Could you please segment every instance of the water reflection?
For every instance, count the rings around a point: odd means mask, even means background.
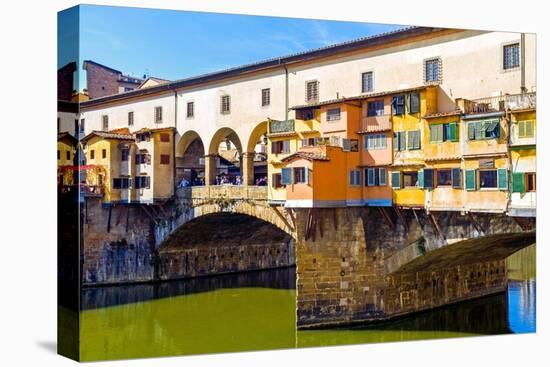
[[[411,340],[524,332],[534,332],[536,319],[536,284],[534,278],[534,247],[509,260],[509,274],[512,279],[508,292],[449,306],[396,321],[371,327],[357,327],[341,329],[295,331],[295,268],[290,268],[155,284],[85,289],[82,296],[84,310],[81,314],[81,340],[83,360],[115,359],[289,348]],[[531,264],[532,270],[520,269],[522,263]]]

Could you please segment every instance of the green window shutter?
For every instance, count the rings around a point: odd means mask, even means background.
[[[469,191],[475,191],[476,189],[476,170],[474,169],[472,170],[466,170],[465,174],[466,182],[466,190]]]
[[[379,185],[382,186],[386,186],[387,182],[386,183],[387,177],[386,168],[379,168]]]
[[[400,189],[401,187],[401,172],[397,171],[398,172],[392,172],[391,177],[391,185],[392,189]]]
[[[418,173],[418,187],[421,189],[425,188],[424,187],[424,170],[419,170]]]
[[[528,137],[533,137],[534,135],[534,122],[532,121],[526,121],[525,124],[525,136]]]
[[[518,121],[518,136],[521,138],[525,137],[525,123],[524,121],[520,121],[519,123]]]
[[[468,123],[468,139],[471,140],[475,140],[475,128],[476,124],[475,122],[473,123]]]
[[[513,172],[512,175],[512,192],[516,192],[523,193],[525,192],[524,177],[524,173],[518,172]]]
[[[438,124],[436,130],[436,136],[437,142],[443,142],[443,133],[444,125],[442,124]]]
[[[434,169],[424,169],[423,174],[423,187],[426,189],[433,189],[434,187]]]
[[[462,172],[461,168],[453,168],[452,171],[452,187],[456,189],[462,189]]]
[[[450,137],[450,141],[454,142],[458,141],[458,124],[455,122],[451,122],[450,124],[449,122]]]
[[[479,121],[475,123],[475,139],[482,139],[486,137],[485,132],[486,130],[484,121]]]
[[[506,169],[498,169],[497,172],[497,176],[498,186],[499,190],[507,190],[508,188],[508,170]]]
[[[429,128],[430,136],[430,140],[429,138],[430,143],[432,143],[437,142],[436,137],[436,126],[438,125],[430,125]]]
[[[402,132],[398,132],[398,136],[399,146],[398,150],[401,151],[407,150],[406,149],[406,134],[403,130]]]

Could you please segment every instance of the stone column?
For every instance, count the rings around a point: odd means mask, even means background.
[[[255,152],[245,152],[242,156],[242,164],[243,184],[246,185],[254,185],[254,162]]]
[[[215,185],[216,181],[215,182],[217,168],[216,161],[216,155],[212,154],[204,156],[205,160],[205,184],[206,186]]]

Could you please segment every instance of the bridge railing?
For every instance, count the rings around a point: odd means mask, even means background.
[[[197,186],[178,188],[176,192],[177,197],[183,199],[215,199],[219,198],[232,199],[242,199],[263,201],[267,201],[267,186],[231,185],[214,185],[210,186]]]

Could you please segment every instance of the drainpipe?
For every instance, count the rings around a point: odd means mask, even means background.
[[[526,93],[527,91],[525,83],[525,33],[521,33],[520,44],[520,59],[521,79],[521,86],[520,84],[521,93]]]

